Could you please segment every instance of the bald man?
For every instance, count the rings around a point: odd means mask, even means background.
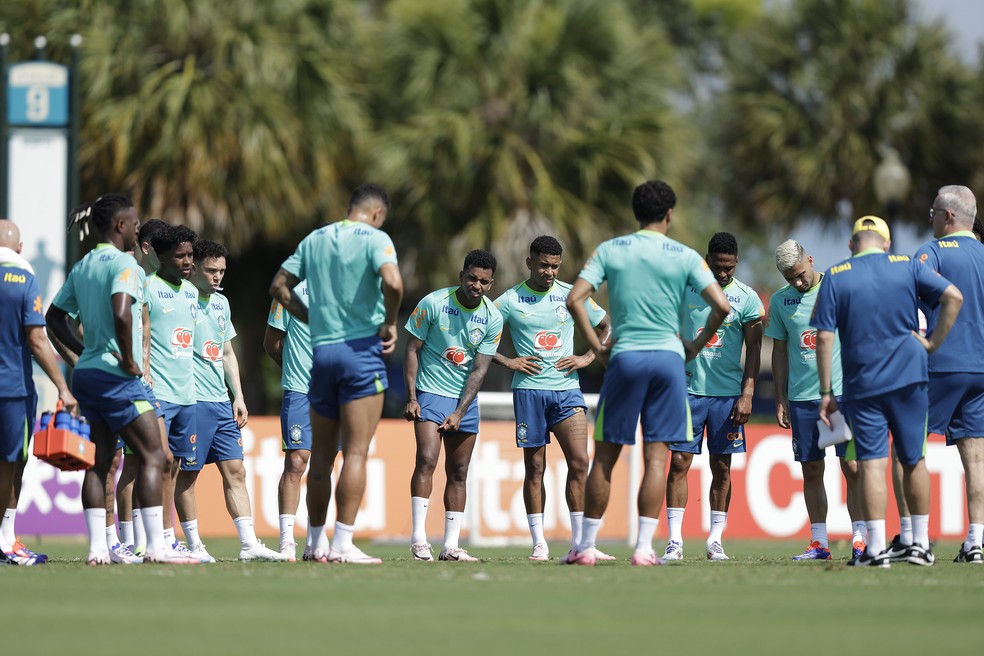
[[[32,376],[31,354],[35,358],[58,390],[59,398],[72,411],[78,406],[56,362],[55,354],[46,336],[42,301],[37,283],[29,264],[19,255],[22,248],[19,230],[13,222],[0,219],[0,503],[5,510],[0,527],[0,563],[28,566],[46,562],[48,557],[29,551],[17,538],[14,524],[24,468],[27,462],[29,441],[34,427],[38,399]]]

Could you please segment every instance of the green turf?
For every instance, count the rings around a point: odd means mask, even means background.
[[[727,542],[731,562],[703,561],[702,541],[688,541],[691,558],[664,567],[633,568],[626,562],[631,550],[619,545],[607,549],[621,560],[589,568],[527,562],[528,548],[472,548],[483,563],[412,563],[407,546],[365,545],[365,550],[386,560],[381,567],[233,562],[238,544],[215,540],[208,545],[218,564],[192,567],[143,566],[86,568],[78,558],[85,553],[81,542],[47,542],[43,545],[54,561],[32,568],[0,567],[0,586],[8,608],[1,623],[4,653],[268,654],[541,654],[551,656],[597,652],[607,655],[661,652],[716,654],[945,654],[980,652],[980,606],[984,596],[984,566],[952,564],[957,543],[937,544],[938,563],[932,569],[897,564],[888,571],[846,568],[847,544],[833,545],[836,561],[795,563],[788,558],[805,545],[779,542]],[[563,545],[554,545],[555,557],[567,552]]]

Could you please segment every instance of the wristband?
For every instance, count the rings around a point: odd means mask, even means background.
[[[824,390],[820,390],[821,395],[831,395],[832,393],[832,389],[828,389]]]

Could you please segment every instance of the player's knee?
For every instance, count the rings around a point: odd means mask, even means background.
[[[677,476],[686,475],[689,471],[692,459],[688,454],[674,452],[671,457],[670,468],[670,472],[671,476]]]
[[[467,481],[468,463],[450,463],[446,468],[446,474],[449,483],[463,484]]]
[[[841,459],[840,465],[842,473],[847,480],[853,481],[857,480],[859,473],[858,464],[856,460],[849,460]]]
[[[433,457],[428,454],[424,454],[418,453],[416,457],[415,464],[417,474],[432,475],[436,468],[437,464],[437,457]]]
[[[824,474],[824,460],[817,460],[819,461],[801,462],[804,481],[812,483],[822,479]]]
[[[589,460],[586,454],[582,457],[574,457],[568,461],[568,474],[570,478],[577,480],[583,480],[587,477],[589,469]]]
[[[530,459],[525,464],[526,476],[527,480],[537,482],[541,481],[544,475],[546,464],[544,459]]]

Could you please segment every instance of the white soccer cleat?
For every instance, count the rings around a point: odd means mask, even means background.
[[[315,561],[318,559],[314,556],[316,551],[313,547],[306,546],[303,552],[302,559],[304,561]],[[325,552],[324,556],[327,558],[327,554]]]
[[[467,551],[459,547],[455,547],[451,548],[445,548],[440,552],[438,559],[442,561],[471,562],[479,562],[479,559],[474,557],[467,553]]]
[[[127,546],[119,543],[110,548],[110,558],[112,563],[117,564],[140,564],[143,562],[143,558],[134,554]]]
[[[730,558],[726,555],[720,542],[713,542],[706,545],[706,556],[708,560],[721,561],[730,560]]]
[[[240,551],[238,559],[241,561],[266,561],[285,562],[288,558],[279,552],[267,548],[262,542],[258,541],[253,544],[248,546],[243,546]]]
[[[411,552],[414,560],[421,561],[434,561],[431,544],[425,542],[418,542],[411,544]]]
[[[666,546],[662,559],[666,561],[677,561],[683,559],[683,551],[681,543],[674,541],[669,541]]]
[[[657,556],[655,552],[651,550],[636,550],[631,558],[631,565],[636,566],[657,566],[662,565],[666,562]]]
[[[150,564],[190,565],[197,565],[201,563],[200,559],[195,556],[186,549],[180,552],[173,549],[165,548],[161,552],[155,553],[148,550],[143,557],[143,564]]]
[[[200,563],[207,564],[215,563],[217,560],[208,553],[204,544],[200,543],[193,546],[190,551],[193,556],[198,558]]]
[[[280,553],[286,558],[287,562],[296,562],[296,543],[291,542],[281,544],[280,549]]]
[[[331,548],[327,559],[329,563],[336,563],[340,564],[344,563],[353,564],[382,564],[382,559],[369,556],[353,545],[350,549],[343,553]]]
[[[91,566],[110,565],[112,561],[111,560],[110,553],[108,552],[89,552],[86,560],[86,564]]]
[[[548,545],[543,542],[539,542],[534,545],[531,555],[529,557],[529,561],[549,561],[549,552]]]
[[[614,556],[612,556],[603,552],[595,547],[594,550],[595,559],[600,562],[605,561],[614,561],[618,559]]]

